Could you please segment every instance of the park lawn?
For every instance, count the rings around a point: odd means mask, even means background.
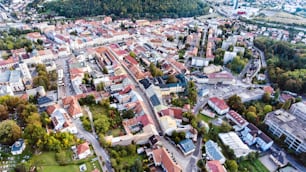
[[[98,160],[93,162],[90,161],[95,157],[90,157],[87,159],[72,161],[71,159],[72,152],[68,150],[67,149],[66,156],[67,160],[73,162],[71,163],[76,163],[80,165],[73,164],[62,166],[60,166],[57,162],[55,158],[55,152],[43,152],[42,154],[33,156],[32,160],[38,162],[38,164],[41,166],[38,166],[38,171],[41,172],[65,172],[69,171],[74,172],[78,172],[79,170],[79,166],[84,163],[80,163],[83,162],[86,164],[88,171],[92,171],[95,169],[94,166],[101,171],[102,171],[99,164]]]
[[[43,166],[37,170],[40,172],[77,172],[81,171],[79,169],[79,165],[67,165],[65,166]]]
[[[214,118],[211,118],[203,114],[200,113],[196,116],[200,117],[198,118],[206,122],[207,123],[208,123]]]
[[[239,163],[239,168],[246,168],[249,170],[247,171],[254,172],[269,172],[269,170],[257,159],[254,161],[244,161]]]
[[[106,107],[104,107],[99,104],[95,105],[90,105],[90,111],[92,112],[93,118],[99,114],[108,114],[107,109],[104,108]]]
[[[44,152],[39,155],[36,155],[32,157],[32,159],[35,163],[35,160],[37,163],[38,161],[40,165],[45,166],[43,165],[54,166],[52,165],[57,166],[58,164],[55,159],[55,152]]]

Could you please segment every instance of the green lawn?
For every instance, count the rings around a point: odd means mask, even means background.
[[[207,116],[200,113],[200,114],[197,115],[199,118],[207,123],[213,119],[214,118],[211,118]]]
[[[113,129],[108,132],[108,135],[112,135],[114,137],[120,136],[121,132],[124,132],[122,129],[118,128],[114,129]]]
[[[68,165],[66,166],[44,166],[41,168],[37,170],[40,172],[69,172],[67,171],[72,172],[79,172],[80,170],[79,171],[79,166],[77,165]]]
[[[247,171],[254,172],[269,172],[269,171],[258,159],[254,161],[245,161],[241,162],[237,165],[239,165],[239,168],[245,168],[249,170]]]
[[[99,114],[108,114],[107,109],[104,109],[106,108],[98,104],[96,105],[92,105],[89,107],[91,112],[92,112],[93,117],[94,119],[96,115]]]
[[[92,171],[95,169],[94,166],[100,170],[101,171],[102,171],[99,165],[98,159],[97,161],[91,162],[91,160],[95,157],[91,157],[89,158],[84,160],[74,161],[74,163],[81,164],[79,165],[73,164],[69,165],[61,166],[56,162],[55,157],[55,152],[45,152],[41,154],[33,156],[32,160],[38,164],[39,164],[38,169],[39,172],[79,172],[79,166],[83,163],[79,163],[79,162],[83,162],[85,163],[88,170],[86,171]],[[67,158],[71,157],[70,156],[68,151],[67,154]]]

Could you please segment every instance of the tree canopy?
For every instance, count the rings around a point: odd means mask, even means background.
[[[54,1],[50,1],[43,4],[46,11],[53,11],[59,15],[71,18],[82,17],[86,16],[107,15],[111,15],[114,17],[123,17],[144,18],[142,17],[151,18],[161,18],[170,17],[174,18],[179,17],[188,17],[198,15],[202,15],[208,12],[208,7],[203,1],[197,0],[169,0],[165,1],[157,0],[96,0],[56,0]]]
[[[267,38],[260,37],[260,38],[255,39],[254,44],[265,53],[267,61],[268,66],[268,70],[271,81],[274,83],[274,87],[298,93],[305,93],[306,87],[306,46],[299,44],[294,45],[286,42],[280,41],[275,41],[271,39]]]
[[[0,143],[3,144],[7,144],[11,145],[12,144],[21,137],[21,130],[19,126],[17,125],[15,121],[11,120],[5,120],[0,123]]]

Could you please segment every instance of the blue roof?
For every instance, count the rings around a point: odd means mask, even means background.
[[[38,105],[41,105],[52,102],[53,100],[50,98],[46,96],[42,97],[41,97],[37,99],[38,101]]]
[[[150,101],[152,102],[153,106],[157,106],[161,104],[157,96],[156,95],[155,93],[154,95],[150,97]]]
[[[216,143],[210,140],[205,143],[205,148],[206,152],[210,157],[211,158],[214,160],[220,160],[224,158],[223,154],[220,151]]]
[[[189,152],[194,149],[195,149],[195,146],[193,142],[191,141],[193,140],[188,139],[184,139],[186,140],[183,140],[180,142],[179,143],[180,146],[184,152]]]
[[[12,145],[11,150],[12,152],[16,151],[20,151],[18,150],[22,149],[23,143],[24,145],[24,140],[21,139],[17,141]]]

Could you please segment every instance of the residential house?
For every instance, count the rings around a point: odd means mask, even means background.
[[[153,157],[153,159],[155,166],[160,166],[164,171],[169,172],[182,172],[182,168],[176,163],[172,160],[170,155],[166,150],[166,149],[162,147],[146,153],[148,154],[146,155]]]
[[[68,96],[70,97],[66,97],[62,99],[63,106],[68,109],[68,112],[71,117],[75,119],[80,117],[83,116],[82,110],[76,98],[72,96]]]
[[[54,130],[56,131],[65,132],[69,132],[74,134],[77,133],[77,129],[73,124],[69,116],[65,110],[61,108],[57,105],[50,105],[52,106],[48,106],[46,111],[49,115],[54,126]]]
[[[195,150],[195,146],[192,140],[190,139],[185,139],[181,141],[178,143],[179,150],[180,149],[185,156],[192,154]]]
[[[240,133],[242,134],[242,138],[247,144],[251,146],[252,145],[256,143],[257,146],[263,151],[265,151],[269,149],[273,144],[273,140],[264,133],[261,131],[254,125],[250,123],[244,128],[244,130]]]
[[[84,143],[77,146],[77,153],[78,159],[82,159],[86,158],[92,154],[91,149],[90,151],[89,143],[87,142]]]
[[[222,115],[228,112],[229,112],[229,107],[224,100],[217,97],[211,97],[210,99],[209,97],[208,104],[208,105],[220,115]]]
[[[248,125],[248,122],[239,114],[233,110],[231,110],[226,114],[226,118],[230,120],[231,121],[236,124],[237,128],[236,126],[237,131],[241,130]]]
[[[205,166],[208,172],[227,172],[227,170],[223,167],[225,166],[222,166],[220,162],[215,160],[211,161],[207,161],[206,163],[206,166]]]

